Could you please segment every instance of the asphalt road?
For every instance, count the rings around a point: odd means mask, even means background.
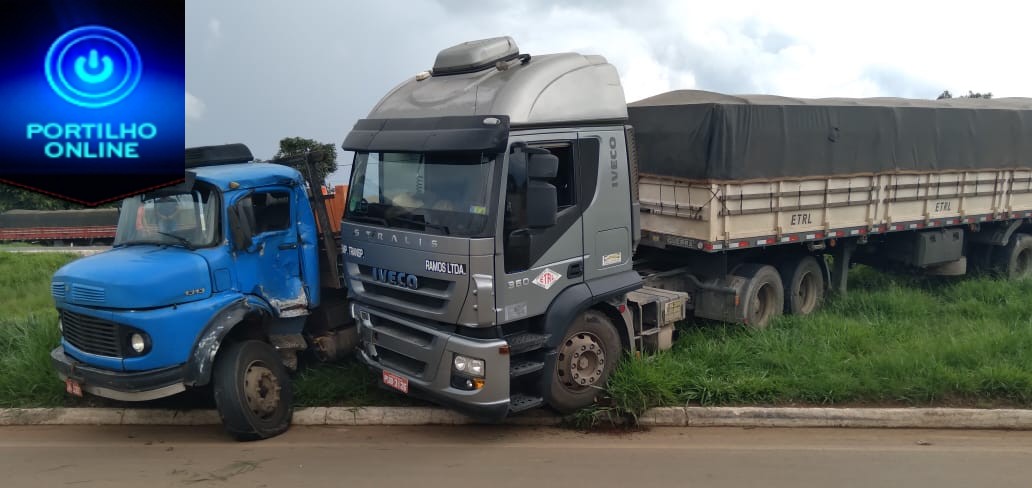
[[[0,427],[0,487],[29,487],[90,486],[148,488],[172,486],[265,487],[291,486],[460,488],[531,487],[793,487],[845,488],[850,487],[1029,487],[1032,483],[1032,432],[897,430],[660,428],[638,433],[582,433],[563,429],[471,426],[453,427],[295,427],[282,437],[257,443],[232,443],[215,427],[42,427]]]

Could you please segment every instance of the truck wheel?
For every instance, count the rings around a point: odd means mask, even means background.
[[[595,310],[587,310],[578,316],[559,345],[551,365],[545,371],[551,371],[549,384],[546,388],[545,399],[552,408],[562,413],[570,413],[593,404],[616,366],[622,351],[620,338],[611,320],[604,314]]]
[[[781,315],[784,309],[784,288],[781,277],[775,268],[769,265],[751,264],[744,264],[735,269],[734,275],[747,279],[744,295],[740,297],[744,312],[745,323],[756,328],[765,328],[774,317]]]
[[[805,256],[800,259],[784,263],[778,270],[785,290],[784,311],[789,314],[800,315],[808,315],[815,311],[821,304],[825,295],[826,285],[823,271],[814,256]]]
[[[995,270],[1008,279],[1019,279],[1032,276],[1032,236],[1025,234],[1015,234],[1007,245],[1001,248],[996,249],[993,257]]]
[[[239,441],[264,439],[278,435],[288,430],[292,416],[292,387],[287,371],[275,350],[269,345],[260,341],[250,340],[228,344],[216,359],[213,371],[214,395],[217,409],[226,430]]]

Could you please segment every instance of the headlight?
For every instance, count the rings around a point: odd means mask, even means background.
[[[467,357],[460,355],[455,355],[453,362],[454,371],[477,377],[483,377],[485,370],[485,361],[481,359]]]
[[[143,353],[146,348],[146,340],[141,334],[137,333],[133,333],[130,337],[130,345],[133,350],[137,353]]]
[[[455,370],[461,372],[465,372],[468,364],[467,358],[457,355],[454,359],[454,364]]]
[[[63,324],[61,320],[59,319],[57,324],[59,331],[63,333]]]

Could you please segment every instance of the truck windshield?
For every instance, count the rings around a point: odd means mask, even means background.
[[[125,199],[122,204],[114,244],[116,246],[139,244],[150,244],[180,246],[192,249],[213,245],[216,235],[219,208],[213,190],[206,188],[197,188],[188,193],[173,193],[145,194]]]
[[[492,176],[495,158],[478,152],[444,152],[422,153],[372,152],[356,154],[349,196],[346,218],[353,221],[444,235],[479,237],[490,233],[488,227]]]

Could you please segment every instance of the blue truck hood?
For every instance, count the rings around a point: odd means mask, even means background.
[[[154,308],[204,299],[211,295],[210,271],[206,259],[184,248],[147,245],[140,245],[115,249],[71,262],[58,270],[52,280],[52,294],[59,307],[62,302],[85,306],[124,309]]]

